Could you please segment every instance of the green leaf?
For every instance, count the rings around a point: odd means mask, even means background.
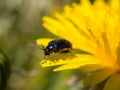
[[[2,90],[5,86],[8,79],[10,75],[11,69],[10,68],[10,64],[8,58],[4,53],[0,51],[0,87]]]

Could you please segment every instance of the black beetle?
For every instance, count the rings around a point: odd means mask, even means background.
[[[72,45],[68,40],[62,39],[55,39],[57,40],[53,40],[49,42],[46,48],[43,47],[44,53],[44,55],[49,55],[54,52],[55,53],[59,52],[62,53],[66,53],[71,51],[72,49]]]

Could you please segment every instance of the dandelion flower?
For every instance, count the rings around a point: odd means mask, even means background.
[[[82,53],[78,51],[79,52],[72,53],[76,56],[72,58],[63,59],[61,58],[55,62],[54,60],[50,60],[50,59],[46,60],[45,63],[41,63],[42,68],[43,67],[47,67],[51,66],[60,65],[59,67],[54,69],[54,71],[68,70],[73,69],[78,69],[85,73],[90,73],[89,76],[85,76],[87,77],[83,79],[83,84],[87,86],[99,84],[105,80],[106,80],[106,82],[103,88],[103,90],[120,90],[120,1],[118,0],[111,0],[107,3],[103,0],[95,0],[93,4],[91,4],[89,0],[81,0],[81,4],[77,4],[73,3],[71,7],[67,5],[64,7],[64,12],[62,13],[56,13],[55,12],[54,17],[50,17],[44,16],[43,19],[44,22],[43,25],[47,30],[61,38],[63,38],[69,40],[72,44],[73,45],[73,49],[76,49],[84,51],[89,53]],[[40,44],[47,45],[48,42],[54,39],[46,38],[42,39],[35,40],[39,46]],[[63,53],[60,57],[64,57]]]

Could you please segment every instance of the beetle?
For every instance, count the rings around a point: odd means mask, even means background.
[[[44,53],[45,57],[46,55],[50,55],[52,53],[57,53],[58,52],[63,53],[67,53],[71,51],[72,49],[72,45],[68,40],[64,39],[57,39],[50,41],[45,49],[43,46]]]

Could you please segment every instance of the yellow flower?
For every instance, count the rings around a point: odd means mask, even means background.
[[[57,65],[61,65],[61,66],[55,69],[54,70],[54,71],[58,71],[72,69],[79,69],[84,72],[87,73],[92,73],[87,76],[87,77],[83,79],[83,84],[87,85],[85,86],[91,85],[100,84],[102,81],[107,80],[103,89],[104,90],[120,90],[120,39],[120,1],[118,0],[111,0],[107,3],[103,0],[96,0],[92,5],[89,0],[81,0],[81,4],[77,4],[73,3],[72,6],[65,6],[64,11],[63,13],[55,13],[54,18],[45,16],[43,18],[43,22],[44,20],[43,26],[52,33],[56,35],[61,38],[67,39],[68,40],[72,43],[73,47],[73,55],[63,54],[61,54],[59,59],[57,60],[53,60],[51,59],[55,56],[50,55],[50,58],[41,62],[41,66],[44,67],[54,66]],[[39,39],[36,41],[38,45],[42,44],[46,46],[50,40],[54,40],[53,39],[47,38],[42,38],[44,39]],[[79,51],[74,51],[74,49],[76,49]],[[81,50],[86,52],[82,53]],[[63,58],[61,57],[66,57],[67,55],[67,58]]]

